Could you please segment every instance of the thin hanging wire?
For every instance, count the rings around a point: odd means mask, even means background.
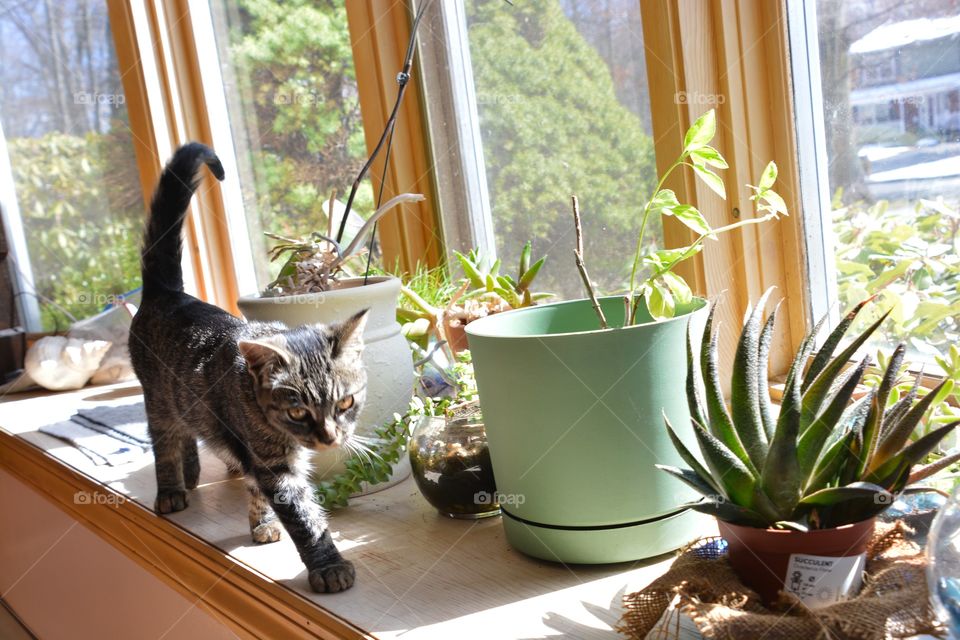
[[[407,87],[409,83],[415,49],[416,36],[420,22],[426,10],[433,0],[425,0],[418,9],[413,22],[403,67],[397,76],[399,88],[396,100],[383,132],[376,146],[353,183],[338,230],[336,238],[338,243],[342,242],[346,228],[346,224],[359,186],[382,149],[386,144],[388,157],[392,141],[400,106]],[[383,178],[377,204],[379,208],[386,176],[386,163],[385,161]],[[376,224],[371,237],[371,244],[375,236]],[[367,271],[369,273],[369,257]]]

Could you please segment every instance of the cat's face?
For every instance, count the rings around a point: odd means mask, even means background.
[[[339,324],[297,327],[263,339],[239,341],[238,345],[254,381],[258,403],[268,423],[276,429],[291,434],[304,446],[311,449],[324,449],[339,446],[353,434],[357,418],[365,400],[367,377],[362,361],[363,333],[368,312],[364,311]]]

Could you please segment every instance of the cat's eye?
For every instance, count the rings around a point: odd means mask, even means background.
[[[348,395],[343,398],[337,402],[337,408],[341,411],[345,411],[351,408],[354,404],[354,395]]]
[[[308,412],[305,408],[301,407],[293,407],[288,409],[287,410],[287,416],[292,420],[296,421],[300,421],[304,420],[307,416]]]

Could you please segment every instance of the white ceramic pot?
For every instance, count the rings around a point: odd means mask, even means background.
[[[411,352],[395,318],[395,310],[401,284],[395,277],[370,277],[364,286],[362,278],[349,278],[340,281],[335,289],[327,292],[274,297],[246,296],[238,299],[238,307],[249,321],[280,321],[290,327],[306,324],[339,322],[365,308],[371,309],[364,332],[365,345],[363,359],[367,369],[368,381],[366,400],[357,425],[357,434],[372,437],[374,429],[392,419],[395,413],[405,414],[412,396],[415,382]],[[318,479],[329,478],[344,469],[342,461],[346,454],[341,449],[314,453],[314,468]],[[364,489],[363,494],[389,487],[408,476],[410,472],[408,456],[402,455],[389,481]]]

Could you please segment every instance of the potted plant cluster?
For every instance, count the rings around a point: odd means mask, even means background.
[[[401,194],[381,204],[387,169],[385,161],[376,210],[347,244],[344,236],[356,194],[374,161],[382,150],[388,159],[400,106],[410,80],[417,31],[428,2],[418,8],[412,25],[404,65],[397,77],[399,87],[394,107],[377,144],[354,181],[335,233],[333,228],[336,197],[331,194],[326,233],[315,232],[298,239],[269,235],[280,242],[270,252],[271,261],[287,256],[277,278],[259,295],[242,297],[238,301],[239,308],[247,319],[262,321],[279,321],[289,326],[311,323],[330,323],[344,320],[362,309],[370,309],[364,333],[364,364],[377,374],[369,377],[366,399],[357,427],[358,441],[375,439],[378,431],[395,422],[394,417],[407,411],[414,387],[414,375],[408,348],[394,315],[401,284],[398,278],[387,276],[370,276],[369,258],[361,276],[354,277],[348,264],[364,254],[371,255],[377,221],[398,205],[425,200],[421,194]],[[350,451],[334,449],[315,453],[313,461],[316,477],[328,480],[349,470]],[[383,487],[401,480],[409,473],[409,468],[398,468]],[[371,239],[369,249],[362,246],[367,236]]]
[[[705,323],[706,301],[693,296],[687,284],[671,270],[700,251],[705,240],[744,225],[760,223],[786,213],[782,199],[772,190],[777,168],[770,162],[753,191],[759,215],[725,227],[712,228],[696,208],[679,202],[675,192],[662,187],[674,170],[689,169],[719,195],[725,195],[722,179],[713,171],[728,166],[719,152],[710,145],[717,125],[712,109],[699,118],[686,133],[682,155],[660,179],[655,192],[642,209],[641,226],[626,295],[599,297],[594,293],[584,262],[578,207],[573,199],[578,241],[574,256],[589,294],[589,299],[545,304],[479,319],[466,326],[499,494],[513,500],[502,508],[508,542],[527,554],[555,561],[593,563],[616,562],[654,556],[676,549],[697,536],[699,514],[684,506],[695,494],[678,490],[667,475],[655,473],[654,464],[680,461],[662,427],[663,413],[675,424],[690,424],[686,402],[675,392],[685,384],[685,341],[688,322]],[[652,216],[675,217],[698,235],[688,247],[644,252],[646,231]],[[693,433],[688,428],[684,436],[692,443]]]
[[[420,269],[401,290],[403,304],[397,307],[397,315],[403,326],[404,335],[425,350],[430,338],[444,342],[455,355],[467,349],[466,325],[479,318],[502,312],[531,306],[555,294],[532,291],[533,282],[546,260],[545,256],[532,263],[532,243],[528,240],[522,249],[516,278],[501,273],[501,260],[493,260],[475,248],[466,254],[453,252],[465,275],[459,282],[451,282],[444,267],[431,270]]]
[[[859,590],[867,543],[872,536],[875,518],[905,487],[939,469],[940,464],[914,469],[960,421],[937,427],[915,438],[916,429],[946,384],[918,398],[918,382],[896,402],[891,396],[901,371],[905,348],[898,345],[874,386],[863,395],[862,383],[870,361],[869,355],[856,366],[846,366],[886,317],[886,313],[834,356],[849,326],[868,300],[854,308],[813,352],[822,321],[803,339],[786,379],[779,415],[775,420],[766,382],[766,358],[771,343],[776,310],[763,321],[766,293],[744,322],[734,361],[729,410],[722,400],[717,372],[717,337],[712,328],[712,309],[699,345],[700,375],[696,373],[694,331],[690,333],[686,387],[690,421],[703,462],[694,456],[667,419],[667,433],[688,468],[657,465],[705,497],[690,508],[715,516],[728,548],[729,561],[743,581],[771,603],[781,590],[791,592],[809,606],[825,606]]]

